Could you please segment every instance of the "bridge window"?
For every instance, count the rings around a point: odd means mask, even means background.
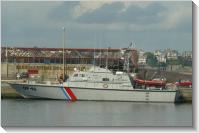
[[[85,77],[85,74],[79,74],[80,76],[78,77]]]
[[[109,78],[102,78],[102,81],[109,81]]]
[[[74,77],[78,77],[78,74],[74,74],[73,78]]]

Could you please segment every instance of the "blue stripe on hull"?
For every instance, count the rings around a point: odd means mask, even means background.
[[[70,98],[67,94],[64,89],[64,87],[60,87],[66,98],[66,100],[70,100]]]

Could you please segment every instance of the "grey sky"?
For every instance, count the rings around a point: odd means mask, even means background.
[[[2,2],[2,46],[6,45],[16,47],[31,47],[35,46],[40,47],[62,47],[62,27],[66,26],[66,43],[67,47],[78,48],[102,48],[106,47],[119,48],[128,46],[132,40],[136,43],[136,48],[141,48],[147,51],[158,49],[172,48],[181,51],[188,50],[192,50],[192,1],[176,2],[160,2],[156,1],[142,2],[115,2],[111,1],[91,2],[80,2],[76,1],[68,2],[61,1],[61,2],[39,2],[34,2]]]

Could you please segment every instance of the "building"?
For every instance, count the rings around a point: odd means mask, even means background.
[[[165,52],[160,50],[156,50],[154,53],[154,54],[156,57],[159,63],[166,63],[166,59],[167,60]]]
[[[182,53],[182,57],[186,58],[187,59],[192,59],[192,51],[185,51],[183,52]]]
[[[143,50],[139,50],[138,54],[139,52],[138,59],[138,63],[139,67],[141,65],[146,65],[147,61],[147,56],[146,56],[144,51]]]
[[[63,62],[63,48],[41,48],[35,47],[31,48],[17,47],[1,47],[1,62],[18,63],[42,63],[47,64],[51,63],[58,64],[62,64]],[[65,48],[64,51],[64,59],[66,64],[92,64],[104,66],[106,65],[106,61],[108,58],[108,64],[111,65],[120,60],[121,53],[121,49],[106,48],[102,49],[79,48],[78,48]],[[137,66],[137,52],[135,49],[131,49],[131,58],[133,65],[133,66]]]
[[[160,50],[155,50],[154,55],[157,57],[163,54],[164,54],[164,52]]]
[[[178,59],[178,52],[175,50],[169,49],[167,49],[164,51],[167,59],[174,59],[174,60]]]
[[[165,55],[163,54],[161,55],[157,57],[156,57],[159,63],[166,63],[167,60]]]

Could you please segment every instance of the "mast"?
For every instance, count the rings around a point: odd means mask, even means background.
[[[94,69],[95,72],[95,61],[96,63],[95,56],[95,47],[94,49],[94,55],[93,53],[94,59],[93,63]]]
[[[93,51],[93,62],[94,72],[95,70],[95,66],[96,62],[95,57],[95,49],[97,41],[97,36],[95,32],[94,37],[94,42],[95,40]]]
[[[99,61],[99,65],[101,68],[101,63],[102,65],[101,60],[101,44],[100,46],[101,42],[99,38],[99,42],[98,45],[99,43],[100,55],[99,53],[100,59],[97,61]]]
[[[64,62],[65,54],[65,50],[64,52],[65,48],[65,27],[61,28],[63,29],[63,82],[65,79],[65,60]]]
[[[8,47],[6,43],[6,69],[7,75],[6,73],[8,79],[8,52],[7,48],[8,50],[7,46]]]

